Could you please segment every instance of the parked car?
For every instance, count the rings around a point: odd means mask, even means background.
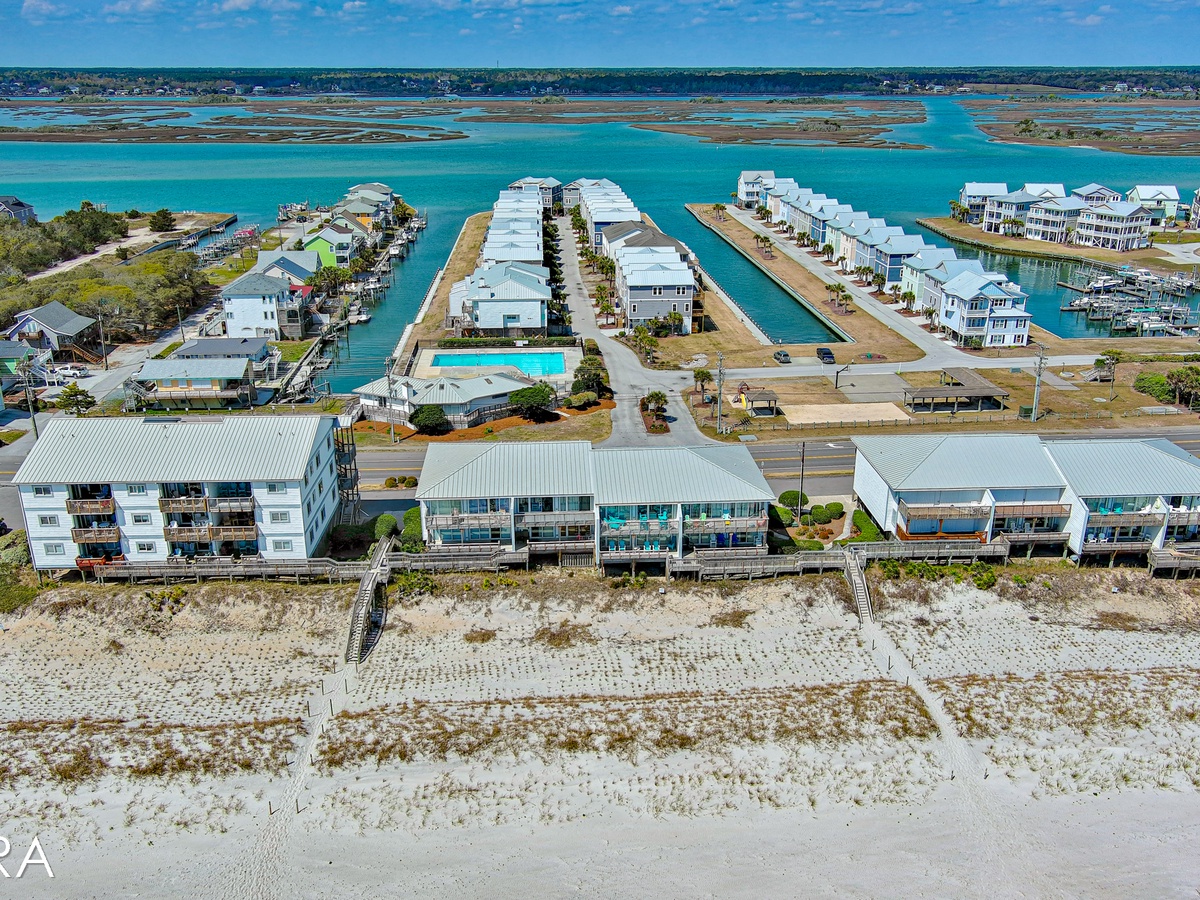
[[[89,369],[85,366],[73,364],[69,364],[56,368],[56,374],[66,378],[76,378],[87,377],[89,374]]]
[[[781,364],[788,364],[791,362],[791,358],[788,352],[784,350],[778,350],[772,355],[775,361]]]
[[[816,354],[820,362],[825,363],[832,363],[837,362],[833,353],[828,347],[817,347]]]

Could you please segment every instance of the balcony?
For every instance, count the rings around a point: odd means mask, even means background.
[[[510,525],[510,514],[506,512],[474,513],[456,513],[445,515],[431,515],[427,517],[427,523],[430,528],[442,529],[504,527]]]
[[[76,567],[82,570],[90,570],[99,565],[106,565],[111,563],[124,561],[125,558],[123,554],[116,554],[103,557],[77,557],[75,561]]]
[[[120,533],[117,526],[93,526],[81,528],[72,528],[71,533],[73,542],[77,544],[92,543],[115,543],[120,541]]]
[[[189,496],[187,497],[160,497],[159,502],[160,510],[165,513],[199,513],[208,511],[208,501],[202,496]]]
[[[1141,553],[1150,551],[1154,547],[1154,542],[1150,540],[1137,540],[1131,541],[1124,540],[1120,541],[1085,541],[1082,546],[1081,552],[1085,554]]]
[[[182,543],[209,543],[209,526],[185,526],[165,527],[163,531],[165,539],[171,542]]]
[[[527,542],[526,547],[530,553],[565,551],[572,551],[577,552],[586,551],[590,552],[594,547],[594,540],[592,536],[573,537],[549,539],[545,540],[532,539]]]
[[[66,501],[66,508],[69,515],[79,515],[112,514],[115,510],[115,501],[111,498],[71,500]]]
[[[941,520],[951,519],[960,520],[968,520],[989,519],[991,515],[991,507],[986,504],[909,504],[901,499],[898,506],[900,514],[908,521],[913,519],[926,520],[932,519]]]
[[[1069,532],[1049,531],[1033,531],[1029,532],[1002,532],[996,535],[996,539],[1011,544],[1058,544],[1065,543],[1070,537]]]
[[[1071,508],[1070,504],[1038,503],[998,503],[995,508],[995,515],[996,519],[1011,518],[1064,518],[1070,516]]]
[[[766,514],[760,517],[712,517],[705,519],[687,519],[684,523],[684,533],[691,534],[714,533],[714,532],[727,533],[733,531],[751,531],[766,528],[767,524]]]
[[[255,508],[255,502],[252,496],[236,497],[218,497],[208,498],[207,507],[209,511],[216,511],[224,513],[241,512],[251,513]]]
[[[601,520],[600,535],[614,537],[636,535],[670,535],[676,533],[677,522],[670,519],[664,521],[657,519],[623,521]]]
[[[1168,525],[1185,525],[1200,526],[1200,509],[1194,509],[1192,510],[1171,510],[1168,514]]]
[[[585,525],[594,523],[594,513],[589,510],[577,510],[573,511],[531,512],[518,514],[518,521],[530,526],[541,525]]]
[[[257,541],[258,533],[256,526],[252,525],[220,525],[208,527],[209,536],[211,541]]]
[[[1113,512],[1104,513],[1100,512],[1092,512],[1088,514],[1087,529],[1094,529],[1120,527],[1155,526],[1163,524],[1165,516],[1164,512],[1139,512],[1135,513]]]

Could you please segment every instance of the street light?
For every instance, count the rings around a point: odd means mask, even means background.
[[[834,382],[835,390],[839,388],[840,375],[847,371],[852,366],[852,361],[836,371]]]

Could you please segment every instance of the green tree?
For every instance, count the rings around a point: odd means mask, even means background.
[[[438,405],[427,405],[419,408],[409,419],[411,425],[419,433],[429,435],[437,435],[444,434],[451,430],[451,424],[442,407]]]
[[[684,318],[682,314],[677,311],[672,311],[666,315],[665,320],[672,333],[679,333],[682,329],[684,322]]]
[[[549,407],[554,399],[554,391],[548,384],[541,383],[532,386],[514,391],[509,395],[509,402],[515,412],[528,419],[536,421],[545,418]]]
[[[376,519],[374,529],[374,536],[377,541],[390,536],[396,532],[398,523],[394,515],[383,513]]]
[[[645,398],[647,407],[652,414],[657,419],[661,419],[669,401],[664,391],[657,390],[648,393]]]
[[[81,415],[85,413],[96,405],[95,398],[87,391],[80,388],[77,382],[72,382],[61,390],[56,400],[57,406],[66,412],[76,415]]]
[[[165,208],[161,208],[153,213],[149,218],[148,223],[150,229],[155,232],[168,232],[174,229],[176,222],[175,218],[169,209]]]
[[[593,392],[599,394],[604,390],[604,369],[602,360],[599,356],[589,355],[584,356],[574,372],[574,379],[572,385],[572,392],[577,394],[583,392]]]
[[[698,368],[693,371],[694,382],[702,393],[706,386],[713,378],[712,373],[707,368]]]

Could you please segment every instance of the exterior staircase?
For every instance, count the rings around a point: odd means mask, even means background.
[[[390,576],[390,567],[388,555],[392,548],[392,537],[385,537],[378,543],[370,561],[370,567],[361,579],[352,608],[349,633],[345,659],[347,663],[360,663],[376,642],[383,625],[383,615],[386,611],[386,601],[379,616],[374,615]]]
[[[59,347],[59,354],[70,354],[75,358],[84,361],[93,365],[99,365],[103,363],[103,357],[93,351],[86,349],[79,345],[72,342],[62,342]]]
[[[860,623],[873,622],[874,618],[869,590],[864,572],[864,557],[855,549],[846,550],[845,556],[844,575],[851,589]]]

